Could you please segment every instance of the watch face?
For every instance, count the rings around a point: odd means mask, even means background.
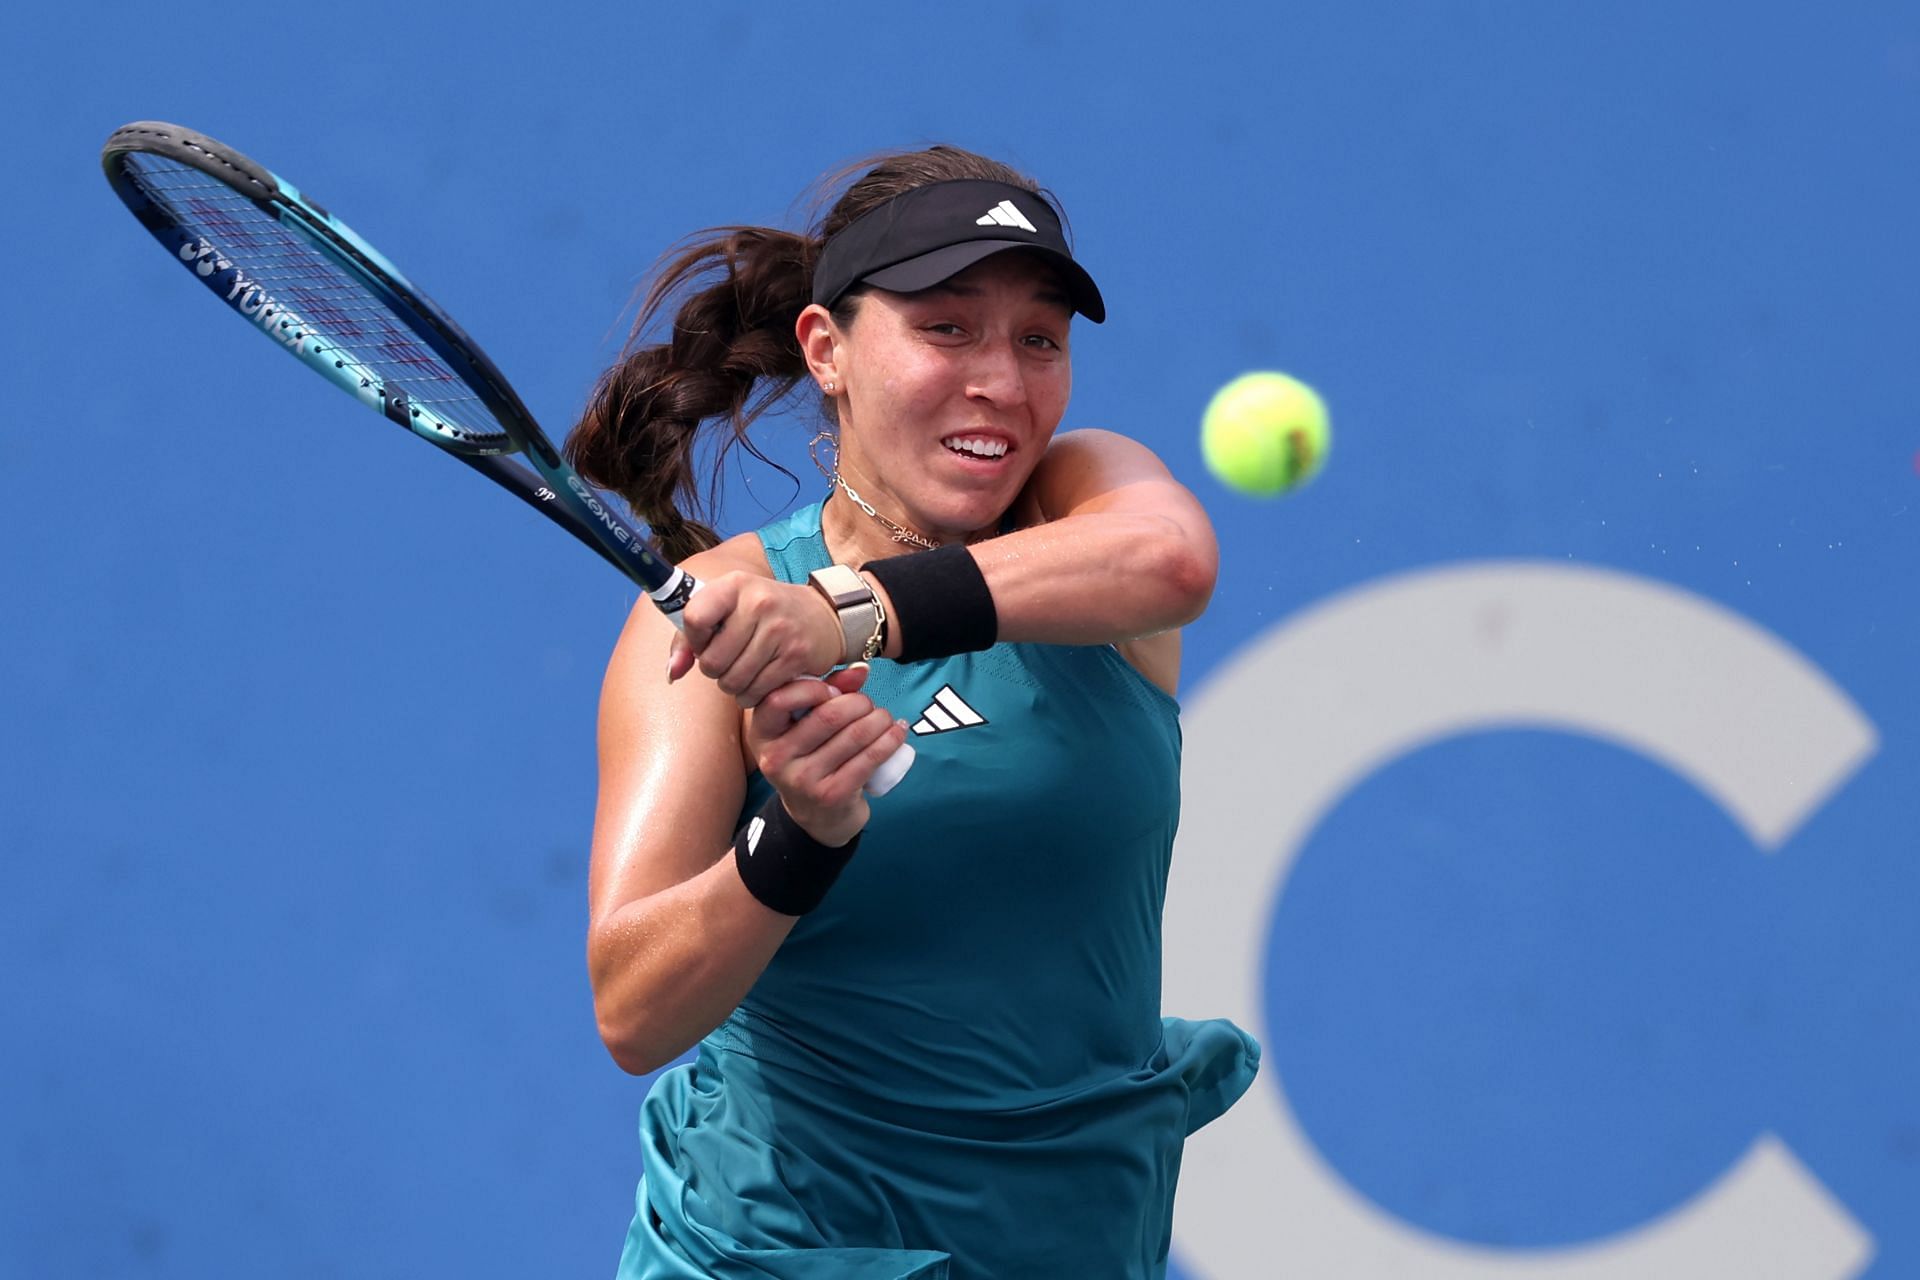
[[[838,610],[867,602],[873,599],[873,593],[858,573],[844,566],[834,565],[823,569],[813,571],[809,576],[828,597]]]

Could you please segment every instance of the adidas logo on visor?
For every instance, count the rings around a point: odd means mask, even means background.
[[[1008,200],[1004,200],[976,220],[977,225],[987,226],[996,225],[1018,228],[1037,235],[1037,228]]]

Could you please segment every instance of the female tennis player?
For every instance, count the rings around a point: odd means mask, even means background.
[[[811,234],[729,227],[697,239],[661,271],[624,359],[604,376],[567,449],[584,475],[624,495],[701,583],[678,634],[643,600],[617,643],[603,693],[589,957],[601,1036],[623,1069],[650,1073],[697,1045],[697,1059],[658,1076],[641,1110],[642,1181],[619,1272],[624,1277],[773,1277],[783,1280],[1146,1278],[1164,1274],[1182,1141],[1245,1092],[1259,1047],[1234,1025],[1160,1016],[1160,923],[1179,800],[1178,629],[1203,611],[1215,579],[1217,550],[1206,513],[1145,447],[1109,431],[1056,432],[1070,397],[1072,320],[1104,320],[1102,294],[1071,253],[1056,209],[1028,178],[968,151],[938,147],[886,157],[853,181]],[[829,496],[765,528],[722,542],[687,511],[702,490],[700,431],[740,444],[755,413],[806,380],[818,387],[832,439],[818,441]],[[869,799],[862,786],[909,739],[919,759],[895,790]],[[671,310],[667,341],[638,336]]]

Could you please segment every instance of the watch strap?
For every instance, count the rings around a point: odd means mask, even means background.
[[[808,573],[810,584],[822,594],[834,609],[842,630],[842,663],[868,661],[877,656],[885,641],[884,613],[872,589],[856,570],[844,565],[834,564]]]

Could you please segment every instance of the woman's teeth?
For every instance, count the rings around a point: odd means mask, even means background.
[[[1008,446],[1004,440],[996,440],[983,437],[952,437],[942,441],[943,445],[950,450],[982,458],[996,458],[1005,454]]]

